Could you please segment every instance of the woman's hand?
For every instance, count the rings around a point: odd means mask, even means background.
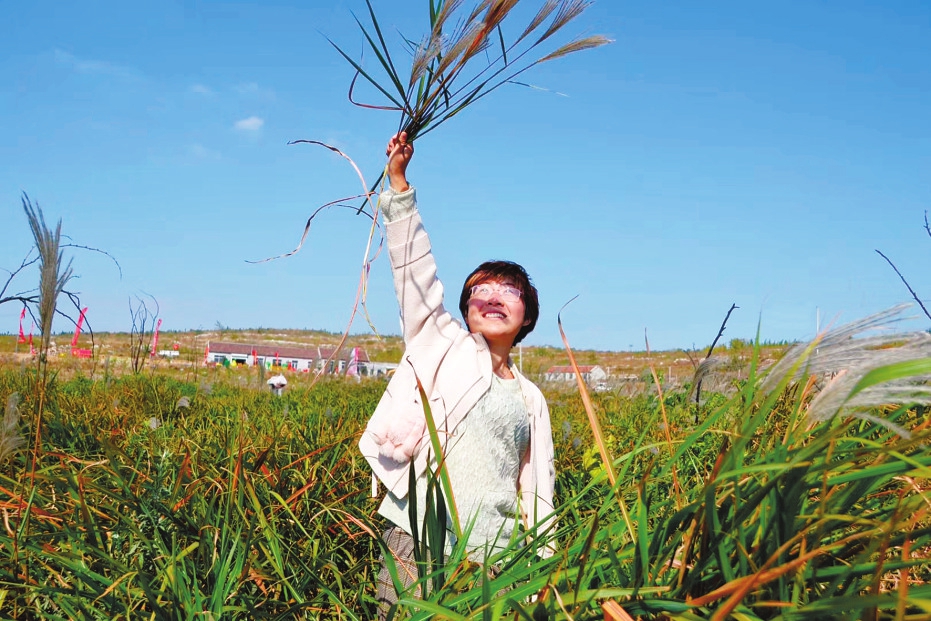
[[[406,174],[406,170],[409,163],[413,156],[414,149],[413,144],[407,142],[407,136],[406,132],[401,132],[390,139],[386,149],[386,154],[389,158],[387,168],[391,188],[399,193],[408,190],[410,186],[407,181]]]

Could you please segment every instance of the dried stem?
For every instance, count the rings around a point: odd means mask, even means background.
[[[712,342],[705,356],[705,361],[710,359],[714,348],[726,329],[726,324],[730,316],[735,309],[739,308],[735,303],[729,308],[716,336]],[[695,396],[695,405],[696,409],[695,418],[695,423],[699,423],[701,384],[702,386],[702,378],[700,378],[696,381]]]
[[[879,249],[874,250],[883,258],[886,260],[902,281],[912,296],[919,305],[926,316],[931,320],[931,314],[918,297],[916,293],[909,284],[901,273],[890,259],[884,254]],[[927,214],[926,217],[926,228],[927,226]],[[928,234],[931,234],[930,230]]]

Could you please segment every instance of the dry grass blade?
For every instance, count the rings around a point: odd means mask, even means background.
[[[304,244],[311,228],[312,223],[323,210],[333,207],[337,207],[349,209],[358,213],[359,211],[358,207],[343,203],[360,199],[369,199],[374,194],[367,191],[367,193],[338,199],[320,206],[313,212],[306,222],[304,230],[298,244],[293,250],[279,255],[258,260],[246,260],[247,263],[254,264],[259,264],[288,257],[293,255],[300,251]],[[370,218],[374,219],[372,214],[362,210],[363,214]]]
[[[608,600],[602,604],[602,609],[605,621],[634,621],[633,617],[630,616],[616,600]]]
[[[364,73],[357,70],[352,80],[351,81],[348,93],[349,102],[358,107],[377,110],[392,111],[401,111],[403,108],[396,106],[388,106],[372,104],[368,104],[357,101],[354,97],[355,88],[358,78]]]
[[[605,442],[603,433],[581,373],[572,350],[570,346],[561,322],[561,313],[577,296],[571,299],[562,307],[557,315],[557,322],[561,338],[565,348],[572,368],[575,374],[579,391],[588,420],[604,467],[613,491],[618,501],[631,541],[637,541],[636,532],[623,499],[618,491],[616,474],[613,467],[613,463]]]
[[[363,77],[379,91],[390,101],[393,103],[396,109],[403,109],[402,103],[399,101],[366,72],[364,70],[361,65],[354,60],[345,52],[341,49],[332,41],[328,39],[330,43],[344,59],[352,65],[356,72],[356,78],[360,75]],[[388,65],[382,65],[387,69]],[[366,32],[366,37],[370,40]]]
[[[595,442],[601,456],[604,467],[611,485],[615,486],[617,481],[613,466],[613,462],[608,451],[599,422],[593,408],[590,397],[581,372],[576,362],[575,357],[564,331],[561,320],[561,312],[579,296],[575,296],[562,306],[557,316],[558,328],[572,368],[575,374],[578,389],[594,435]]]
[[[284,254],[256,261],[246,261],[250,263],[261,263],[293,255],[300,250],[308,234],[312,221],[321,210],[333,206],[344,206],[339,203],[360,198],[364,198],[371,208],[371,214],[365,214],[374,221],[366,253],[366,267],[369,261],[368,254],[377,224],[377,209],[372,203],[371,198],[375,193],[369,190],[362,172],[351,158],[334,146],[315,140],[295,140],[287,144],[311,144],[321,146],[337,154],[349,162],[362,184],[364,192],[355,196],[335,200],[318,207],[308,220],[305,226],[304,232],[298,245],[294,250]],[[353,208],[358,213],[365,213],[362,208]]]
[[[372,224],[365,249],[358,287],[349,320],[340,340],[334,351],[325,364],[324,368],[340,353],[347,339],[358,310],[361,305],[366,320],[373,332],[377,333],[366,308],[367,286],[367,279],[371,264],[380,252],[385,238],[381,235],[375,256],[370,256],[373,241],[379,226],[377,218],[379,209],[371,201],[374,192],[368,190],[366,181],[361,171],[352,159],[336,147],[316,140],[295,140],[288,144],[311,144],[321,146],[337,154],[349,162],[355,171],[363,187],[364,192],[356,196],[333,201],[318,208],[310,217],[307,222],[299,244],[293,251],[277,256],[252,263],[261,263],[293,255],[300,250],[304,243],[308,234],[313,220],[323,209],[333,206],[338,206],[353,209],[359,213],[363,213],[372,220]],[[371,213],[365,212],[362,207],[356,208],[340,203],[358,198],[364,198],[371,208]],[[322,374],[318,374],[314,379],[312,385],[318,381]]]

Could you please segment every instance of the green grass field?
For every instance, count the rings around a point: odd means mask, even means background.
[[[752,349],[729,394],[706,392],[700,412],[689,399],[689,385],[665,393],[653,389],[632,396],[616,390],[591,395],[611,467],[602,458],[577,390],[547,388],[556,445],[558,528],[493,559],[502,569],[494,580],[480,580],[483,570],[456,548],[443,566],[423,571],[433,590],[423,601],[404,597],[397,618],[602,619],[602,603],[615,600],[632,616],[647,619],[920,619],[931,614],[928,555],[931,536],[927,415],[924,409],[892,406],[870,410],[911,433],[908,438],[863,417],[834,416],[818,423],[805,416],[816,381],[790,374],[767,387],[759,371],[760,353]],[[370,474],[354,446],[385,385],[383,381],[324,380],[311,387],[299,382],[277,399],[258,383],[255,370],[194,367],[135,375],[71,366],[56,376],[53,358],[36,463],[33,448],[39,389],[33,365],[7,363],[0,371],[0,394],[9,421],[3,438],[23,437],[24,445],[4,460],[0,477],[0,616],[7,618],[75,619],[273,619],[371,618],[381,522],[370,494]],[[558,552],[545,560],[534,553],[547,540]]]

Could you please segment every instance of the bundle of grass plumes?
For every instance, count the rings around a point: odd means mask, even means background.
[[[463,11],[464,0],[430,0],[430,31],[420,44],[405,40],[412,55],[409,77],[405,77],[397,70],[370,2],[366,0],[371,20],[371,28],[367,28],[357,19],[367,43],[378,59],[384,78],[380,81],[334,43],[334,47],[357,69],[350,90],[350,100],[360,106],[402,112],[398,130],[406,132],[410,140],[428,133],[470,105],[506,83],[515,83],[516,78],[534,66],[572,53],[601,46],[611,41],[599,35],[576,38],[539,56],[541,49],[551,43],[553,36],[581,14],[592,3],[585,0],[545,0],[530,21],[509,44],[506,40],[503,24],[519,4],[519,0],[482,0],[468,12]],[[352,97],[355,84],[359,76],[370,83],[389,101],[383,105],[356,103]]]
[[[332,40],[329,41],[356,71],[349,88],[349,100],[355,105],[366,108],[401,112],[397,132],[406,132],[409,142],[432,131],[469,106],[505,84],[524,84],[515,80],[536,65],[580,51],[601,46],[612,41],[601,35],[578,37],[547,51],[556,34],[591,6],[591,0],[545,0],[528,23],[509,44],[502,25],[519,4],[521,0],[481,0],[467,14],[463,8],[464,0],[429,0],[430,31],[419,43],[403,38],[411,56],[409,76],[405,77],[398,70],[370,1],[365,0],[371,22],[368,28],[356,17],[367,45],[376,56],[382,75],[367,70]],[[335,147],[316,140],[293,140],[289,144],[315,144],[329,149],[350,162],[363,185],[363,193],[330,201],[317,208],[308,219],[300,241],[293,251],[255,263],[286,257],[299,251],[307,237],[312,221],[322,210],[334,207],[349,208],[372,219],[372,226],[363,272],[367,272],[372,239],[377,226],[376,209],[370,200],[384,177],[384,170],[371,186],[350,157]],[[381,104],[361,103],[354,99],[355,88],[360,76],[387,100]],[[346,204],[361,198],[364,202],[356,208]]]

